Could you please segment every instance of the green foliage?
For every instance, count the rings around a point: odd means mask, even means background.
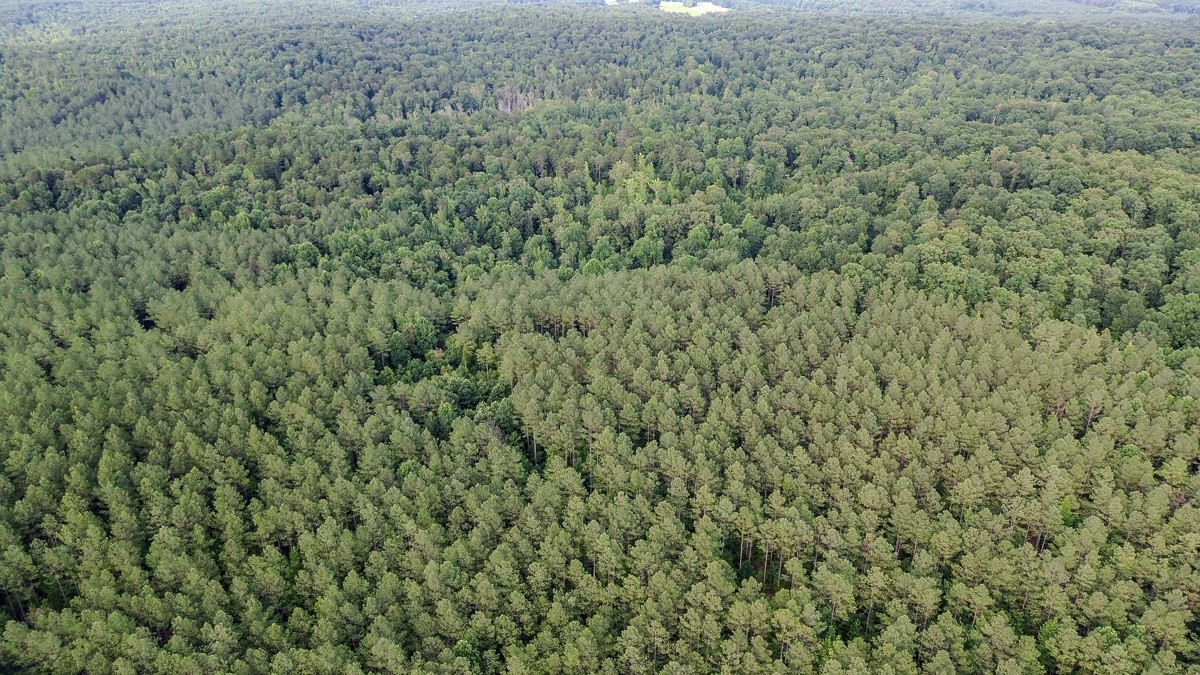
[[[32,2],[0,9],[0,667],[27,672],[1193,672],[1200,667],[1200,405],[1200,82],[1194,22],[1026,22],[981,15],[1032,12],[1033,2],[947,3],[926,7],[970,12],[932,20],[831,13],[814,22],[747,5],[705,23],[637,7],[437,7],[337,0],[312,4]],[[1179,3],[1097,3],[1104,17],[1191,12]]]

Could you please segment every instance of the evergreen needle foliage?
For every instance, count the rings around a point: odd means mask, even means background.
[[[643,6],[316,2],[0,0],[0,672],[49,673],[1200,673],[1200,25],[1195,1],[1069,3],[944,1],[910,18],[859,2],[796,3],[809,11],[738,3],[721,15],[690,17]]]

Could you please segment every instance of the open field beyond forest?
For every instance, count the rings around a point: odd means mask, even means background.
[[[682,2],[662,2],[659,6],[661,10],[671,13],[683,13],[692,16],[699,16],[709,14],[716,14],[728,12],[729,8],[723,7],[710,2],[698,2],[694,6],[688,7]]]

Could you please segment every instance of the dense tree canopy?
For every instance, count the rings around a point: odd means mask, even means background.
[[[1097,14],[1025,21],[1021,2],[947,3],[939,19],[884,16],[847,3],[806,12],[744,4],[720,17],[672,16],[644,6],[440,6],[333,0],[312,4],[166,1],[151,3],[0,2],[0,472],[0,671],[111,673],[569,672],[1200,673],[1200,31],[1191,2],[1099,3]]]

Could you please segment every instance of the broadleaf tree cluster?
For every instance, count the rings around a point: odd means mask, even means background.
[[[351,672],[526,673],[1200,673],[1200,28],[1184,3],[1117,4],[1037,22],[983,3],[950,5],[935,19],[750,6],[716,17],[671,16],[646,6],[218,3],[166,0],[156,3],[3,3],[0,51],[0,671],[61,673]]]

